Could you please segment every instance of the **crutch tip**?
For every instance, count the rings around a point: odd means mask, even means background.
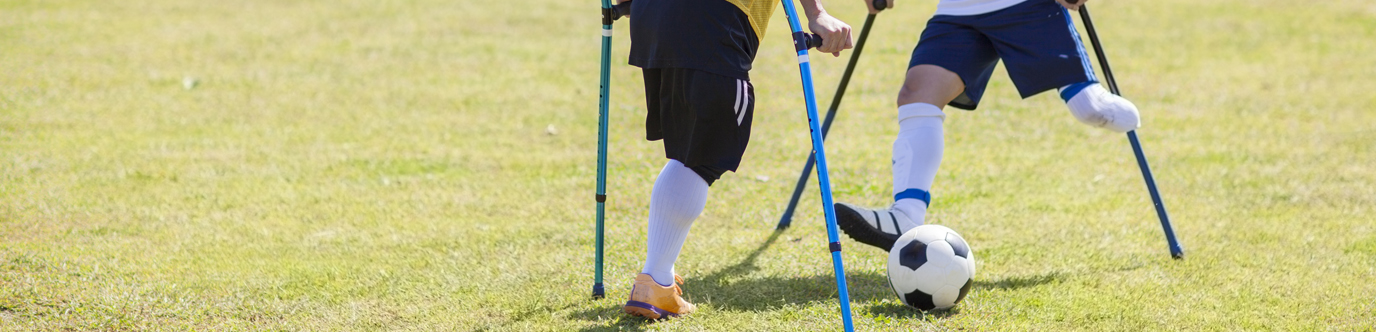
[[[786,210],[784,214],[780,219],[776,226],[776,230],[785,230],[791,226],[792,214],[792,207],[791,209]]]
[[[592,299],[597,300],[605,298],[605,290],[602,283],[597,283],[593,285],[592,294]]]

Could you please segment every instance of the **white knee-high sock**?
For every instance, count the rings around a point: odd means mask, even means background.
[[[944,114],[939,106],[923,103],[901,105],[898,110],[900,129],[893,147],[893,165],[894,183],[893,192],[895,196],[894,208],[907,215],[912,222],[912,225],[899,225],[902,232],[923,224],[930,200],[930,191],[943,155],[944,145],[943,128]]]
[[[706,204],[709,186],[697,173],[676,160],[669,160],[658,176],[651,194],[649,213],[646,263],[642,272],[650,274],[657,283],[667,286],[674,283],[674,264],[681,250],[693,222],[702,212]]]

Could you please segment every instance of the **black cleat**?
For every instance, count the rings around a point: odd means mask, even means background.
[[[838,226],[846,235],[858,242],[877,247],[886,251],[890,250],[898,238],[906,231],[916,226],[903,212],[890,208],[889,209],[875,210],[858,207],[844,203],[835,203],[834,207]]]

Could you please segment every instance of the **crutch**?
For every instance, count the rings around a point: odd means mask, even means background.
[[[790,27],[799,65],[812,146],[816,157],[817,169],[829,244],[838,289],[839,301],[845,331],[853,331],[849,299],[836,222],[821,132],[817,121],[818,115],[812,83],[808,51],[808,47],[821,45],[821,38],[802,32],[792,0],[782,0],[783,5]]]
[[[1166,237],[1171,255],[1174,259],[1183,259],[1184,255],[1183,247],[1179,243],[1176,238],[1165,207],[1157,188],[1149,166],[1138,138],[1134,130],[1126,133],[1147,187]],[[1121,95],[1117,85],[1086,6],[1082,5],[1078,9],[1082,22],[1084,23],[1104,75],[1104,79],[1109,88],[1110,92],[1116,95]],[[1071,4],[1080,2],[1078,0],[1068,0]]]
[[[629,14],[630,2],[626,2],[615,6],[611,6],[611,0],[602,0],[602,39],[599,107],[597,173],[595,199],[596,203],[595,272],[592,294],[593,299],[600,299],[606,297],[603,282],[604,234],[604,225],[606,169],[607,138],[608,124],[610,53],[611,49],[612,23],[622,16]]]

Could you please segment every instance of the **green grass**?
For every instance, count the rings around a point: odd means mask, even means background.
[[[643,258],[647,196],[663,159],[659,144],[641,140],[644,104],[638,70],[621,64],[613,68],[607,257],[608,300],[591,301],[597,106],[598,4],[594,2],[390,1],[16,1],[0,2],[0,330],[836,330],[841,326],[815,185],[805,196],[792,230],[772,231],[810,146],[783,14],[774,17],[752,74],[758,95],[754,137],[741,170],[717,183],[677,266],[699,313],[660,324],[624,317],[618,309]],[[1076,123],[1051,93],[1021,101],[1000,70],[978,112],[951,111],[947,121],[947,151],[929,220],[960,230],[979,257],[976,287],[955,311],[926,314],[903,308],[884,282],[885,253],[843,239],[856,326],[863,330],[1369,330],[1376,324],[1376,88],[1376,7],[1370,1],[1095,1],[1091,5],[1122,88],[1144,111],[1143,142],[1188,258],[1172,261],[1125,138]],[[894,100],[908,55],[935,1],[915,1],[880,15],[827,147],[837,200],[877,206],[887,203]],[[825,106],[846,62],[843,58],[813,57],[819,98]],[[864,16],[857,3],[831,1],[830,12],[858,27]],[[624,64],[629,41],[622,21],[615,36],[616,63]]]

